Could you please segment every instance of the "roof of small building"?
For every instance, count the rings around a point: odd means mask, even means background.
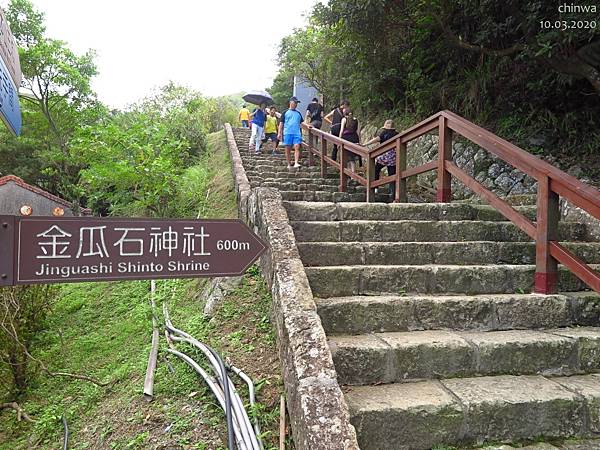
[[[70,209],[73,209],[73,204],[36,186],[30,185],[20,178],[14,175],[7,175],[0,178],[0,186],[12,182],[21,187],[46,198],[57,203],[61,204]],[[81,213],[87,215],[91,214],[91,209],[87,208],[81,208]]]

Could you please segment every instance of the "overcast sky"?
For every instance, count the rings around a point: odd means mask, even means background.
[[[252,89],[263,89],[270,86],[276,71],[275,60],[279,41],[296,27],[302,27],[315,0],[277,0],[273,1],[229,0],[33,0],[34,5],[46,14],[47,36],[66,41],[74,51],[81,53],[92,47],[98,54],[96,61],[99,73],[92,85],[102,101],[113,107],[122,107],[149,94],[152,89],[171,80],[194,88],[206,95],[217,96]]]

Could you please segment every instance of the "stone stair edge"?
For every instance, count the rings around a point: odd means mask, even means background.
[[[412,450],[423,450],[441,446],[481,445],[487,442],[511,442],[522,439],[534,439],[540,437],[586,437],[598,432],[599,425],[596,405],[600,398],[600,378],[594,374],[549,379],[539,375],[514,376],[510,375],[443,380],[432,380],[374,386],[355,387],[344,389],[358,437],[361,450],[380,450],[394,448],[401,445]]]
[[[397,383],[417,379],[446,379],[464,377],[505,375],[527,375],[562,376],[600,372],[600,362],[597,357],[600,353],[600,327],[567,327],[542,330],[465,331],[435,330],[373,333],[356,335],[329,335],[328,339],[340,383],[347,385],[369,385],[381,383]]]

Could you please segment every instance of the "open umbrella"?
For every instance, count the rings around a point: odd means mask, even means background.
[[[273,100],[271,96],[268,92],[259,90],[253,90],[249,91],[242,97],[244,101],[254,104],[259,105],[262,103],[269,105],[273,103]]]

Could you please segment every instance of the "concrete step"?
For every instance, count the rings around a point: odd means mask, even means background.
[[[332,266],[374,264],[385,265],[390,264],[394,265],[409,264],[413,265],[438,264],[468,265],[487,264],[535,264],[535,243],[529,242],[468,241],[470,242],[301,242],[297,243],[302,261],[305,266]],[[600,264],[600,243],[571,242],[562,244],[581,258],[584,262]]]
[[[500,376],[414,382],[349,388],[344,395],[350,410],[352,424],[356,427],[360,448],[364,450],[384,450],[399,449],[422,450],[438,447],[465,446],[487,442],[510,442],[541,437],[552,438],[583,436],[600,431],[600,377],[594,375],[548,378],[541,376],[506,376]]]
[[[320,298],[361,295],[378,295],[385,294],[398,295],[404,293],[442,294],[464,294],[471,295],[505,293],[528,293],[532,292],[535,269],[535,265],[372,265],[353,266],[308,267],[305,269],[314,295]],[[559,290],[569,292],[586,290],[587,286],[561,265],[559,271]],[[592,265],[595,271],[597,266]]]
[[[473,220],[496,221],[507,221],[506,218],[489,206],[454,203],[398,203],[384,204],[346,203],[339,205],[332,203],[300,202],[286,202],[285,206],[291,221],[331,221],[354,220],[381,220],[385,221],[400,220]],[[531,206],[518,206],[517,210],[531,219],[535,221],[536,208]],[[337,179],[333,182],[337,185]]]
[[[297,241],[306,242],[420,242],[495,241],[531,241],[527,235],[510,222],[488,221],[423,221],[409,220],[387,221],[349,220],[345,221],[291,221]],[[586,225],[575,223],[559,223],[559,241],[583,241],[586,237]]]
[[[597,326],[600,322],[600,294],[586,291],[552,295],[528,294],[460,295],[355,296],[322,298],[315,299],[322,324],[327,334],[352,334],[422,330],[496,331],[518,329],[537,329],[582,326]]]
[[[600,329],[592,327],[555,329],[545,331],[521,330],[479,332],[464,332],[435,330],[354,335],[335,335],[328,338],[339,382],[346,385],[361,385],[398,382],[414,379],[431,379],[499,375],[570,375],[596,372],[600,370]]]

